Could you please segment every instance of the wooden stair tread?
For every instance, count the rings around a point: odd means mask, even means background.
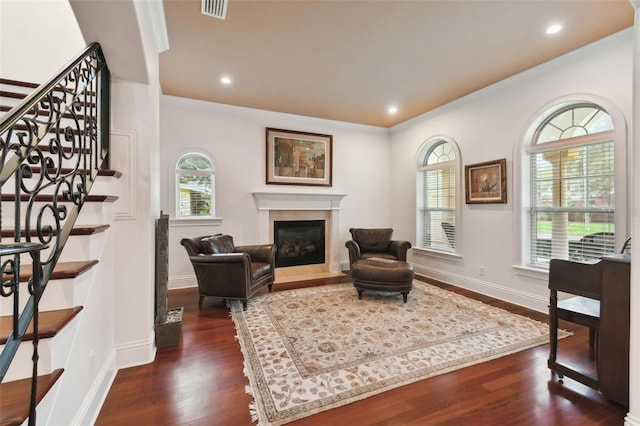
[[[0,425],[21,425],[27,418],[29,414],[29,410],[31,386],[31,378],[2,383],[0,386]],[[56,369],[52,373],[44,375],[38,376],[37,381],[36,403],[40,402],[53,386],[62,374],[65,369]]]
[[[122,173],[116,170],[110,169],[98,169],[97,176],[103,176],[120,178],[122,175]],[[74,169],[68,168],[60,168],[60,174],[65,175],[72,173]],[[34,174],[40,174],[42,168],[38,167],[32,167],[31,170]],[[48,168],[49,174],[54,174],[57,169],[53,168]]]
[[[54,336],[68,324],[83,308],[82,306],[72,308],[48,311],[41,311],[39,314],[39,338],[50,338]],[[2,316],[0,319],[0,344],[6,344],[8,337],[13,331],[13,316]],[[29,341],[33,339],[33,328],[31,322],[22,340]]]
[[[85,202],[113,202],[118,200],[118,196],[108,195],[94,195],[90,194],[85,197]],[[49,194],[41,194],[36,197],[36,202],[53,202],[53,195]],[[1,201],[15,201],[15,194],[2,194],[0,198]],[[21,201],[29,201],[30,197],[28,194],[21,194]],[[63,196],[59,195],[57,201],[62,202],[66,201]]]
[[[0,90],[0,97],[15,99],[23,99],[30,95],[28,94],[30,93],[13,92],[13,91],[4,90]],[[80,102],[82,105],[94,107],[97,105],[93,102]],[[62,93],[62,91],[60,90],[54,90],[54,92]]]
[[[84,114],[77,114],[73,115],[69,113],[63,113],[61,117],[68,119],[73,119],[84,120]],[[46,110],[40,110],[37,112],[37,116],[42,117],[48,117],[50,114],[50,112]],[[0,112],[8,112],[14,108],[10,106],[0,105]],[[28,117],[36,115],[35,111],[31,110],[25,115]]]
[[[89,260],[87,261],[59,262],[56,265],[50,278],[51,280],[58,279],[63,279],[74,278],[85,272],[98,263],[98,260]],[[31,265],[22,265],[19,278],[20,282],[25,282],[29,280],[32,274]]]
[[[14,131],[22,131],[26,132],[30,131],[30,127],[26,125],[22,124],[16,124],[12,127]],[[65,131],[69,132],[74,135],[84,135],[84,132],[80,130],[76,129],[68,129]],[[50,134],[55,134],[59,132],[56,128],[52,128],[48,130],[49,135]]]
[[[75,149],[69,146],[62,146],[62,151],[66,153],[72,153],[70,152],[78,153],[82,151],[85,154],[89,154],[91,153],[89,149],[85,148],[81,149],[82,148],[76,147]],[[43,152],[50,152],[51,150],[47,142],[42,142],[38,145],[38,149]]]
[[[5,78],[0,78],[0,84],[15,85],[13,86],[25,87],[34,89],[38,88],[41,84],[36,83],[17,80]]]
[[[72,236],[79,236],[90,235],[99,233],[103,232],[108,229],[110,225],[103,224],[105,225],[75,225],[69,234]],[[4,238],[10,238],[15,236],[14,229],[1,229],[0,235]],[[33,237],[37,236],[37,230],[33,229],[30,234]],[[57,235],[57,231],[53,228],[53,235]],[[23,229],[21,232],[21,236],[25,236],[25,232]]]
[[[15,99],[23,99],[27,97],[27,94],[14,92],[2,90],[1,92],[0,90],[0,97],[10,98]]]

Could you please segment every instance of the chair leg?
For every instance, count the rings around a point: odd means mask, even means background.
[[[197,305],[201,306],[203,302],[204,298],[204,296],[203,295],[199,295],[199,304]]]
[[[556,311],[557,305],[557,292],[552,290],[550,295],[549,318],[550,345],[549,363],[555,363],[557,356],[557,348],[558,326],[558,320]]]
[[[594,358],[597,363],[598,357],[598,335],[597,328],[595,327],[589,327],[589,346],[594,355]]]
[[[244,300],[242,300],[243,310],[247,311],[245,310],[247,310],[248,302],[246,299]]]

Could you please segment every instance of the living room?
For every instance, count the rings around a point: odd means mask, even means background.
[[[349,239],[348,229],[352,227],[392,227],[396,238],[414,242],[410,257],[418,273],[541,311],[547,310],[548,296],[546,272],[524,267],[521,251],[522,179],[522,162],[535,119],[549,108],[569,100],[599,100],[622,129],[621,147],[626,146],[624,128],[630,120],[633,33],[627,30],[479,91],[390,129],[256,110],[168,96],[160,98],[160,124],[161,206],[173,217],[175,193],[174,176],[178,158],[191,151],[202,153],[214,161],[216,180],[216,216],[221,219],[220,226],[205,228],[211,231],[227,233],[239,244],[261,243],[260,212],[253,193],[320,194],[345,194],[339,206],[339,270],[346,270],[347,252],[343,242]],[[457,144],[459,156],[457,247],[455,253],[420,249],[416,243],[418,156],[425,142],[437,135],[447,135]],[[266,150],[265,129],[275,128],[333,135],[333,187],[269,185],[265,184]],[[465,164],[477,163],[507,158],[507,204],[465,204],[462,171]],[[196,285],[188,258],[179,242],[181,238],[204,234],[202,226],[172,222],[170,236],[169,287],[176,288]],[[622,173],[621,186],[629,180],[622,161],[615,171]],[[620,247],[629,231],[625,223],[622,228]],[[616,207],[624,205],[625,199],[616,200]],[[619,158],[629,158],[622,149]]]
[[[632,153],[637,150],[638,138],[630,133],[638,114],[633,67],[637,65],[638,29],[630,28],[390,128],[378,127],[225,105],[162,95],[156,82],[136,75],[137,58],[125,67],[131,74],[115,76],[112,123],[119,164],[126,166],[117,213],[119,222],[112,226],[116,241],[115,264],[128,266],[114,272],[114,299],[109,306],[118,314],[105,332],[114,339],[113,356],[103,360],[106,370],[151,362],[156,354],[153,344],[153,225],[160,212],[174,214],[175,166],[181,155],[191,151],[203,153],[213,161],[216,175],[216,216],[220,221],[198,225],[177,221],[171,225],[169,245],[169,283],[171,288],[195,286],[191,265],[179,242],[182,237],[222,232],[233,236],[237,244],[261,243],[260,214],[253,193],[344,194],[338,212],[339,251],[335,254],[335,267],[343,270],[348,261],[345,245],[350,227],[394,227],[394,237],[416,242],[417,227],[416,188],[419,152],[425,143],[435,136],[445,136],[455,142],[459,177],[456,208],[458,240],[455,254],[414,248],[409,255],[417,273],[542,312],[548,308],[547,273],[522,267],[523,159],[535,122],[549,108],[569,100],[591,100],[608,109],[622,138],[620,157],[627,160],[617,169],[617,191],[637,197],[639,185],[632,185]],[[268,127],[333,135],[333,181],[331,187],[297,187],[265,184],[266,151],[265,131]],[[507,159],[507,203],[480,205],[464,204],[464,165],[499,159]],[[620,242],[631,233],[631,196],[627,197]],[[57,49],[62,56],[73,56],[79,49],[60,35],[64,48]],[[150,75],[157,71],[157,58],[144,58]]]

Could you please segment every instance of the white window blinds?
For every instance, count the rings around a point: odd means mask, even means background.
[[[615,233],[614,146],[610,119],[606,113],[596,106],[582,106],[577,108],[565,110],[543,123],[538,133],[537,145],[533,146],[530,153],[530,206],[529,210],[530,262],[533,266],[546,266],[551,258],[568,259],[578,261],[588,261],[615,252]]]
[[[440,141],[431,146],[420,169],[422,175],[423,195],[421,214],[422,218],[422,239],[420,243],[422,247],[455,252],[456,244],[455,214],[456,198],[456,171],[455,154],[451,145],[444,141]]]
[[[214,207],[215,193],[214,195],[215,181],[215,176],[212,164],[207,158],[200,154],[187,154],[180,159],[176,170],[177,184],[177,217],[190,217],[213,216],[215,211]]]

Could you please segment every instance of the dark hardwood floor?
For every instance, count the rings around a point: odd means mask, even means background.
[[[549,346],[543,345],[525,351],[428,379],[374,396],[361,401],[295,421],[290,425],[436,425],[622,425],[627,409],[609,402],[595,391],[567,378],[562,383],[553,378],[546,365]],[[229,313],[222,302],[207,297],[199,309],[196,288],[169,291],[169,307],[184,306],[182,340],[179,346],[158,350],[154,363],[119,371],[95,425],[252,425],[249,415],[250,396],[244,392],[248,381],[243,374],[243,360]],[[560,322],[562,327],[575,333],[560,342],[559,359],[570,359],[588,372],[593,364],[588,349],[588,331],[571,323]],[[513,312],[546,322],[546,315],[451,286],[425,280],[442,287]],[[320,280],[275,285],[277,291],[326,283]]]

